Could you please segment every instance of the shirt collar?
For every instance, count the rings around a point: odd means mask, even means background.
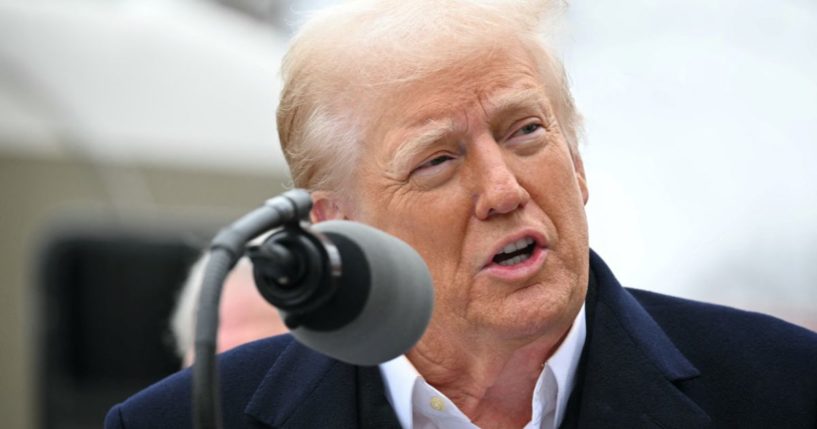
[[[562,344],[546,363],[555,378],[557,390],[554,424],[552,427],[558,427],[563,419],[568,400],[574,388],[577,369],[586,338],[586,329],[585,308],[583,304]],[[534,416],[537,410],[541,410],[542,406],[534,401]],[[540,375],[540,382],[544,376]]]
[[[583,304],[565,338],[560,346],[546,363],[539,377],[534,392],[532,407],[533,411],[532,422],[537,423],[541,420],[544,407],[543,401],[548,398],[541,393],[547,374],[550,373],[556,384],[556,402],[554,422],[553,427],[558,427],[563,418],[568,399],[574,387],[577,368],[586,337],[585,305]],[[415,383],[425,382],[419,373],[405,356],[405,354],[379,365],[383,379],[387,398],[392,406],[402,427],[407,428],[413,428],[413,395]]]
[[[417,380],[422,378],[419,373],[410,362],[405,355],[402,355],[379,365],[385,387],[386,395],[396,414],[400,423],[403,428],[413,428],[413,403],[412,398],[414,385]]]

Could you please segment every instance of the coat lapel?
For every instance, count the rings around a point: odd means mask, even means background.
[[[583,369],[578,388],[577,426],[590,428],[601,427],[707,428],[710,421],[708,415],[682,392],[684,384],[695,382],[700,373],[683,355],[650,316],[627,291],[623,289],[602,260],[592,252],[591,257],[591,276],[595,277],[595,302],[588,321],[591,326],[582,359]]]
[[[360,429],[402,429],[394,411],[387,399],[381,373],[378,367],[357,367],[358,405],[358,420]]]
[[[260,422],[273,428],[290,429],[310,427],[353,428],[399,428],[399,424],[386,398],[381,376],[377,367],[356,367],[330,358],[307,348],[293,340],[269,370],[244,411]]]

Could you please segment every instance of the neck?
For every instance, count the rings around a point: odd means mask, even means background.
[[[471,421],[481,427],[520,427],[530,421],[532,394],[544,364],[558,348],[570,328],[569,324],[553,334],[525,340],[500,341],[484,339],[473,341],[473,337],[461,336],[457,338],[469,338],[468,341],[452,342],[449,337],[436,336],[432,329],[407,356],[426,381],[450,398]]]

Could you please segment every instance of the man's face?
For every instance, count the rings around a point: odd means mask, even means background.
[[[568,327],[585,298],[588,264],[587,228],[584,207],[588,194],[580,159],[572,155],[555,119],[554,112],[538,72],[523,52],[508,52],[507,57],[476,64],[467,71],[448,72],[386,96],[375,108],[380,114],[366,131],[351,202],[344,211],[349,218],[372,225],[399,237],[414,247],[428,263],[436,289],[436,305],[431,328],[464,338],[473,335],[499,335],[506,338],[525,338]]]

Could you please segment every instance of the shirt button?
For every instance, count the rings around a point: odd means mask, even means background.
[[[433,396],[430,401],[430,406],[435,410],[440,412],[444,410],[445,406],[443,399],[437,396]]]

